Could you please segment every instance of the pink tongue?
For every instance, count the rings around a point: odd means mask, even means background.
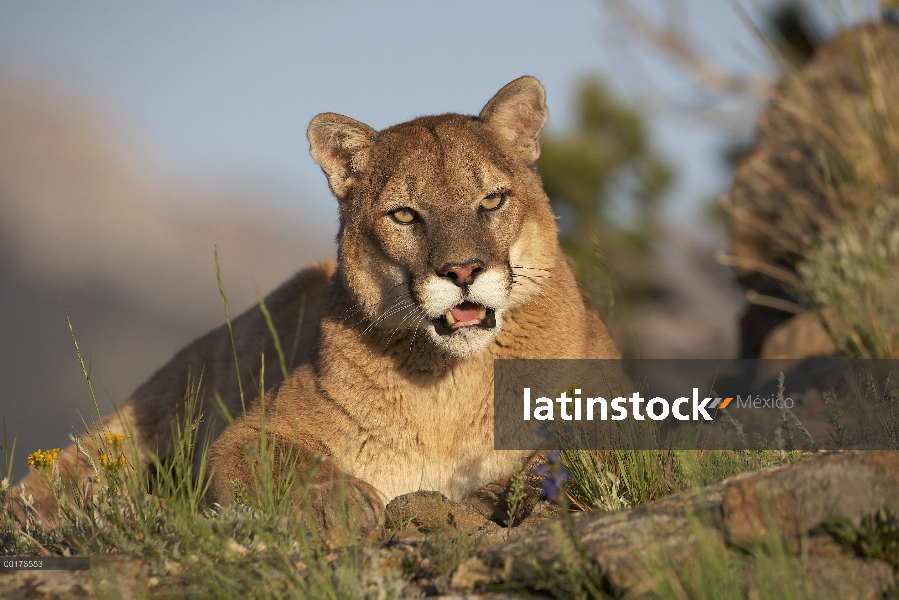
[[[476,303],[466,301],[452,309],[451,313],[456,320],[462,322],[477,320],[481,306]]]

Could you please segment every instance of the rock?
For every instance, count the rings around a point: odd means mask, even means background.
[[[387,506],[387,530],[405,530],[411,525],[423,533],[433,532],[447,526],[456,528],[465,533],[474,533],[480,530],[498,529],[500,527],[468,507],[450,500],[438,492],[423,491],[406,494],[393,499]]]
[[[539,515],[549,515],[544,505],[548,504],[542,497],[541,485],[544,477],[534,473],[536,469],[546,462],[545,452],[535,452],[524,465],[521,483],[524,496],[518,504],[513,518],[514,524],[519,525],[529,519],[532,523],[545,521],[546,518],[541,519]],[[495,480],[469,494],[461,500],[461,504],[499,525],[507,526],[509,507],[507,502],[510,492],[510,479]],[[535,510],[534,518],[530,519]]]
[[[480,594],[454,594],[433,596],[434,600],[544,600],[542,599],[551,600],[550,596],[535,594],[520,595],[497,592]]]
[[[90,571],[26,571],[10,571],[0,572],[0,599],[9,600],[24,598],[95,598],[94,586]]]
[[[142,560],[121,556],[91,556],[91,569],[87,571],[46,570],[42,571],[8,571],[0,572],[0,599],[39,598],[112,598],[127,600],[147,597],[149,589],[149,568]]]
[[[868,562],[819,537],[806,545],[807,560],[789,554],[829,515],[842,514],[858,524],[863,516],[885,507],[899,514],[899,453],[884,451],[851,451],[835,453],[820,453],[786,466],[741,474],[705,488],[669,496],[644,506],[615,513],[581,513],[530,529],[463,562],[451,579],[454,589],[472,590],[486,583],[546,583],[540,580],[567,561],[578,563],[577,569],[597,586],[617,594],[649,592],[660,580],[660,573],[679,574],[695,570],[702,560],[715,553],[730,565],[744,565],[754,544],[775,533],[787,537],[785,560],[796,561],[789,566],[799,585],[803,580],[820,592],[821,597],[875,598],[894,587],[895,579],[886,563]]]
[[[529,513],[517,526],[520,529],[536,526],[556,518],[560,516],[562,509],[557,503],[542,499],[534,503]]]
[[[508,480],[499,480],[491,482],[472,492],[460,501],[463,505],[486,518],[498,523],[504,523],[507,517],[506,513],[508,508],[506,501],[508,489]]]
[[[805,566],[806,571],[817,598],[838,598],[842,600],[878,600],[884,597],[884,591],[896,589],[893,571],[887,563],[877,560],[869,562],[858,560],[811,556]],[[800,564],[796,568],[803,568]]]
[[[818,356],[829,356],[839,353],[830,336],[819,323],[815,316],[808,313],[801,313],[773,328],[762,343],[759,359],[801,359]]]
[[[97,597],[102,598],[117,598],[123,600],[128,600],[145,598],[148,594],[149,584],[149,567],[144,561],[124,556],[113,556],[92,556],[91,561],[91,572],[95,586]]]
[[[877,118],[864,91],[864,77],[872,75],[871,71],[886,66],[899,55],[899,27],[882,24],[868,24],[853,30],[844,31],[817,49],[814,58],[797,73],[791,72],[772,93],[769,105],[758,119],[754,149],[741,160],[735,172],[733,184],[724,201],[733,229],[730,254],[743,259],[762,260],[791,269],[797,257],[813,245],[818,231],[846,218],[846,209],[871,207],[877,196],[856,188],[857,182],[849,180],[827,181],[827,170],[844,157],[844,149],[828,142],[828,135],[841,135],[861,143],[868,132],[861,130],[862,121]],[[869,183],[871,190],[888,190],[888,172],[877,172]],[[746,267],[744,262],[736,267],[740,278],[760,275],[759,271]],[[887,95],[893,89],[885,87],[879,91]],[[894,82],[879,82],[882,86],[892,86]],[[871,55],[881,57],[881,61],[869,59]]]
[[[749,306],[741,321],[741,357],[756,358],[765,350],[781,357],[800,358],[831,351],[820,334],[806,335],[795,324],[790,325],[791,311],[805,282],[796,269],[819,248],[820,241],[841,225],[869,212],[874,206],[895,202],[895,182],[892,168],[895,136],[886,138],[879,123],[894,119],[898,86],[893,76],[899,60],[899,27],[884,23],[872,23],[841,32],[816,50],[814,58],[799,71],[791,70],[772,93],[769,105],[758,119],[755,145],[735,169],[733,185],[721,203],[730,216],[732,235],[727,263],[735,267],[740,284],[760,301]],[[783,324],[776,341],[765,339]]]
[[[899,514],[899,453],[886,451],[827,454],[814,462],[813,468],[806,462],[795,463],[778,469],[736,482],[729,486],[722,501],[723,528],[732,543],[746,545],[770,535],[774,527],[785,535],[795,550],[799,548],[800,536],[805,535],[831,515],[843,515],[858,524],[863,516],[887,507],[893,514]]]
[[[492,569],[483,561],[477,557],[472,557],[460,564],[452,575],[450,583],[451,588],[462,590],[473,590],[478,584],[491,583],[498,583],[502,581],[502,577]]]

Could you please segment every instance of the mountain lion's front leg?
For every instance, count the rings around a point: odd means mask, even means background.
[[[353,524],[362,532],[385,526],[385,504],[379,493],[368,483],[340,471],[332,461],[295,441],[278,434],[266,434],[265,444],[259,430],[238,422],[226,429],[211,449],[210,458],[212,481],[209,493],[211,501],[223,504],[234,501],[249,500],[259,501],[270,494],[277,498],[289,495],[292,504],[299,507],[308,524],[322,530],[328,530]]]

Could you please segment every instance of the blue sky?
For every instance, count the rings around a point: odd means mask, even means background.
[[[264,190],[259,208],[319,229],[335,228],[336,210],[320,171],[308,156],[304,129],[315,113],[337,111],[380,128],[423,114],[453,111],[475,113],[505,83],[525,73],[537,76],[547,88],[551,129],[562,130],[571,119],[571,94],[580,76],[595,72],[610,82],[621,95],[646,104],[658,104],[659,97],[695,98],[697,89],[656,55],[640,49],[597,0],[568,0],[552,3],[524,0],[429,2],[240,2],[236,1],[66,2],[27,0],[0,4],[0,72],[72,90],[135,138],[163,176],[174,180],[209,181]],[[661,114],[653,107],[651,134],[665,156],[680,170],[680,179],[668,202],[668,216],[689,228],[698,205],[726,189],[728,176],[717,158],[724,134],[689,118]],[[715,0],[684,1],[684,19],[705,54],[729,68],[743,72],[769,68],[763,53],[730,2]],[[751,108],[735,119],[749,126],[755,117]],[[645,1],[638,4],[650,9],[661,4]]]

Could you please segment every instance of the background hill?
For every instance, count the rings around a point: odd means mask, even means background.
[[[254,303],[257,291],[266,293],[306,263],[331,254],[332,232],[319,231],[302,223],[283,223],[266,214],[264,192],[174,184],[159,177],[140,149],[108,120],[65,91],[0,80],[0,271],[1,415],[9,435],[18,434],[20,456],[34,447],[60,446],[80,420],[79,413],[89,420],[96,414],[65,321],[68,312],[105,414],[181,347],[225,318],[216,280],[214,254],[217,247],[231,310],[240,311]]]

